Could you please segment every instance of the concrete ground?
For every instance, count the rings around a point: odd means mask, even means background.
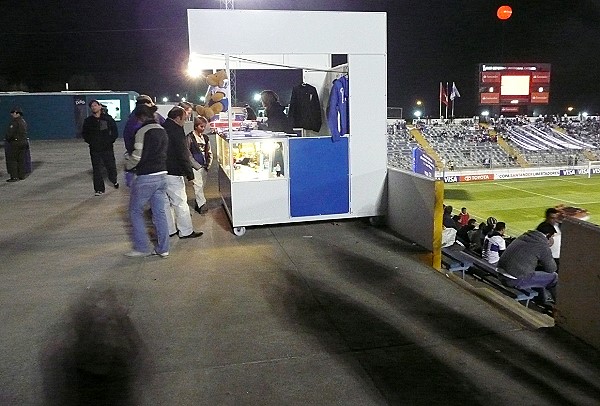
[[[600,353],[558,328],[535,328],[516,315],[525,308],[509,300],[504,308],[463,283],[423,265],[424,251],[362,220],[311,223],[250,228],[242,238],[234,236],[219,200],[213,168],[208,189],[209,212],[192,216],[195,229],[204,231],[203,237],[186,241],[173,237],[169,258],[127,258],[123,254],[131,249],[127,216],[128,189],[124,186],[95,198],[87,145],[77,141],[33,141],[34,173],[24,181],[8,184],[2,157],[0,191],[0,405],[539,405],[600,405]],[[117,141],[117,160],[122,155],[122,142]]]

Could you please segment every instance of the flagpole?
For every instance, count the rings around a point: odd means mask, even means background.
[[[446,84],[446,94],[448,98],[449,92],[448,81]],[[446,119],[448,119],[448,101],[446,104]]]
[[[442,82],[440,82],[439,95],[439,117],[442,118],[442,100],[443,90],[442,92],[443,87]]]
[[[456,96],[454,96],[451,101],[452,101],[451,113],[452,121],[454,120],[454,107]],[[453,90],[454,92],[454,89]]]

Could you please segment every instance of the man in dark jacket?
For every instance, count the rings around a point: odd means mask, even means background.
[[[115,188],[119,187],[117,180],[117,173],[114,153],[113,144],[118,137],[118,128],[113,118],[109,115],[103,112],[101,103],[96,100],[91,100],[89,104],[92,114],[84,120],[82,131],[83,138],[89,146],[93,170],[93,179],[95,195],[100,197],[105,191],[105,187],[102,172],[102,166],[106,169],[109,180]]]
[[[535,288],[542,289],[542,297],[545,304],[552,301],[555,297],[555,289],[558,279],[557,268],[550,248],[555,231],[553,225],[546,223],[541,223],[537,229],[528,231],[517,238],[508,246],[498,261],[498,271],[505,276],[501,280],[508,286],[522,289]]]
[[[11,109],[11,121],[6,132],[5,139],[7,143],[6,150],[7,151],[6,160],[7,170],[10,176],[7,182],[15,182],[25,178],[25,159],[28,146],[27,133],[27,125],[23,117],[23,111],[18,107]]]
[[[169,254],[169,233],[166,208],[168,208],[168,200],[166,195],[167,181],[167,168],[166,161],[168,145],[168,137],[165,131],[153,118],[156,111],[156,106],[148,106],[143,104],[136,106],[134,112],[136,116],[142,123],[141,128],[136,132],[134,142],[134,150],[125,155],[125,168],[136,176],[132,179],[129,208],[130,219],[132,224],[132,237],[134,250],[125,255],[132,257],[142,257],[154,254],[166,259]],[[152,220],[155,227],[158,244],[153,250],[148,236],[144,212],[145,206],[149,202],[152,214]]]
[[[192,223],[191,215],[187,201],[185,178],[190,181],[194,179],[193,169],[189,158],[190,153],[187,147],[186,135],[183,126],[188,116],[183,107],[175,106],[169,111],[168,116],[163,126],[168,135],[169,143],[167,154],[167,193],[169,204],[166,209],[169,226],[169,234],[172,236],[178,233],[181,239],[194,238],[201,236],[203,232],[194,232]],[[170,208],[173,208],[175,217],[174,219]]]
[[[293,134],[293,128],[290,121],[284,111],[285,107],[280,104],[278,96],[274,91],[270,90],[261,91],[261,101],[266,110],[265,110],[267,118],[266,126],[265,130],[276,132],[283,132],[287,134]]]

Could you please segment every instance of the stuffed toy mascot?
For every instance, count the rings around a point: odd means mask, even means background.
[[[207,76],[206,82],[209,86],[207,93],[206,102],[204,106],[199,105],[195,107],[196,111],[199,115],[204,116],[207,120],[212,121],[217,119],[219,113],[228,111],[229,103],[226,94],[226,89],[229,84],[226,72],[224,70],[220,70],[215,73]]]

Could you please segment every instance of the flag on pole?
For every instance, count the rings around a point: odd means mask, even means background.
[[[450,94],[450,100],[452,100],[452,101],[456,98],[462,97],[461,96],[454,82],[453,81],[452,88]]]
[[[446,90],[445,90],[443,85],[441,81],[440,83],[440,102],[448,106],[448,96]]]

